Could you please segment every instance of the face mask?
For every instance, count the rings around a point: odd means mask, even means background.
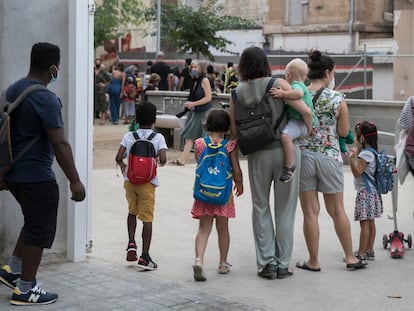
[[[334,75],[328,86],[329,89],[334,89],[335,85],[335,78]]]
[[[192,68],[191,73],[194,78],[197,78],[199,73],[198,74],[198,70],[197,69],[193,69]]]
[[[59,80],[59,71],[55,65],[56,69],[56,73],[57,71],[55,78],[51,72],[51,79],[49,83],[51,84],[54,83]]]

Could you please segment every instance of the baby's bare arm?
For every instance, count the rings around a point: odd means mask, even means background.
[[[286,80],[280,78],[278,79],[278,83],[279,87],[275,88],[274,87],[270,89],[270,94],[274,97],[281,97],[290,100],[298,100],[302,98],[304,94],[302,90],[296,89],[292,89],[290,85]]]

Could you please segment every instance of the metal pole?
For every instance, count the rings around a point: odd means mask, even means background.
[[[350,45],[350,51],[353,52],[354,50],[354,39],[353,30],[354,12],[354,0],[350,0],[350,4],[349,25]]]
[[[366,48],[366,44],[364,44],[364,56],[363,54],[364,60],[364,99],[367,99],[367,57]]]
[[[161,27],[161,0],[157,0],[157,35],[156,50],[157,54],[160,50],[160,45]]]

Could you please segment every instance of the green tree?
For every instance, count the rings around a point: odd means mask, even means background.
[[[216,33],[221,30],[238,29],[249,29],[257,27],[254,22],[239,17],[235,17],[222,14],[222,8],[216,5],[218,0],[202,1],[198,0],[199,5],[196,11],[191,6],[166,4],[161,6],[161,39],[162,43],[173,47],[180,52],[185,53],[196,54],[199,59],[201,54],[213,61],[215,57],[211,54],[210,49],[212,47],[222,52],[233,53],[226,47],[233,42]],[[151,8],[146,11],[146,20],[151,21],[156,21],[156,8]]]
[[[115,39],[125,34],[130,26],[137,26],[145,22],[144,15],[146,7],[140,0],[103,0],[101,5],[97,6],[94,18],[94,46],[95,48],[101,45],[106,41]]]

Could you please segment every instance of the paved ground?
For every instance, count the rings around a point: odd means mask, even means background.
[[[97,139],[94,152],[108,155],[108,159],[95,166],[93,188],[93,233],[93,249],[86,262],[82,263],[55,262],[42,264],[38,278],[47,290],[56,290],[60,295],[58,302],[53,305],[35,308],[41,310],[297,310],[412,310],[414,304],[413,289],[414,252],[407,248],[403,259],[391,259],[388,250],[382,248],[382,236],[393,231],[391,195],[384,196],[385,211],[383,217],[377,221],[376,261],[369,263],[368,268],[361,271],[346,271],[342,253],[331,222],[325,210],[321,211],[320,219],[321,237],[320,250],[321,272],[315,273],[294,268],[294,276],[284,280],[265,280],[257,277],[251,223],[250,194],[246,176],[246,193],[236,200],[237,216],[230,223],[231,243],[229,261],[233,266],[229,275],[220,275],[216,272],[218,261],[217,236],[213,229],[207,249],[205,263],[208,282],[193,282],[191,268],[194,258],[194,239],[198,223],[190,217],[192,198],[192,186],[195,164],[179,167],[168,165],[159,169],[160,185],[156,193],[157,199],[151,255],[160,268],[153,272],[139,272],[135,265],[125,262],[127,209],[122,186],[122,180],[116,176],[113,159],[120,138],[110,138],[108,132],[120,136],[124,130],[120,127],[102,126],[95,130],[114,142],[106,143]],[[413,220],[414,184],[413,178],[409,176],[406,182],[399,190],[398,228],[406,234],[414,232]],[[358,243],[359,225],[352,220],[354,195],[352,176],[348,167],[345,167],[345,199],[347,212],[351,220],[354,245]],[[295,245],[291,264],[306,258],[306,249],[301,228],[302,213],[298,207],[295,228]],[[15,310],[8,303],[11,291],[5,287],[0,287],[0,310]],[[172,159],[179,152],[170,150],[168,156]],[[247,176],[247,161],[242,161],[243,170]]]

